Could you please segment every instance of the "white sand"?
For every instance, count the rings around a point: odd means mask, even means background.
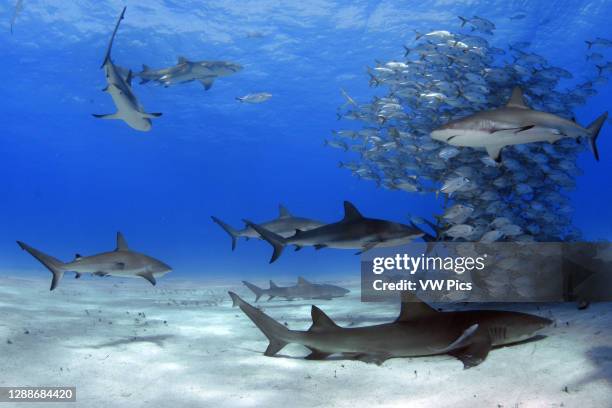
[[[612,303],[592,305],[587,311],[578,311],[573,304],[539,306],[528,305],[520,309],[556,319],[558,323],[544,340],[493,350],[481,366],[464,371],[460,362],[449,356],[390,360],[380,366],[350,360],[308,361],[300,359],[309,352],[298,345],[287,346],[276,359],[262,356],[268,341],[238,308],[233,308],[225,290],[233,289],[251,303],[254,297],[246,288],[164,280],[154,289],[144,281],[109,278],[86,278],[76,281],[67,275],[55,292],[48,292],[49,275],[33,280],[0,277],[0,385],[7,386],[77,386],[77,403],[50,405],[76,407],[354,407],[369,406],[394,407],[612,407]],[[317,302],[340,325],[381,323],[395,318],[398,306],[387,304],[362,304],[355,289],[348,298]],[[259,302],[271,316],[295,329],[306,329],[310,324],[310,301]],[[39,407],[47,405],[20,403],[18,407]]]

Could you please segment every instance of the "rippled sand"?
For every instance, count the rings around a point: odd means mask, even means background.
[[[252,303],[254,296],[243,286],[181,281],[162,280],[155,289],[143,281],[111,278],[84,278],[76,282],[67,275],[55,292],[49,292],[49,276],[31,280],[0,277],[0,384],[15,386],[77,386],[77,404],[64,404],[71,407],[353,407],[361,406],[418,407],[606,407],[612,399],[612,303],[592,305],[587,311],[578,311],[574,304],[515,307],[556,319],[557,323],[543,340],[491,351],[486,361],[477,367],[464,371],[460,362],[449,356],[389,360],[381,367],[351,360],[309,361],[300,359],[309,352],[298,345],[287,346],[276,359],[263,356],[268,340],[237,308],[232,308],[226,292],[230,288]],[[341,326],[382,323],[395,319],[398,309],[394,304],[364,304],[359,301],[358,288],[353,283],[350,297],[316,303]],[[307,329],[310,325],[310,301],[264,301],[259,303],[273,317],[295,329]]]

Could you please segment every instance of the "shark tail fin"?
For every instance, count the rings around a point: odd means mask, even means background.
[[[235,250],[236,246],[237,240],[240,236],[240,235],[239,231],[235,229],[226,223],[222,221],[216,217],[212,216],[212,220],[217,224],[225,231],[230,235],[232,242],[232,251]]]
[[[263,333],[269,339],[269,344],[264,354],[266,356],[273,356],[277,353],[290,342],[286,341],[290,331],[288,328],[273,319],[258,309],[243,300],[236,294],[230,291],[229,294],[233,301],[233,304],[238,306]]]
[[[591,41],[585,41],[585,42],[587,45],[588,49],[592,49],[591,48],[593,44],[593,42]]]
[[[124,15],[127,7],[124,7],[116,23],[115,27],[108,45],[107,50],[105,54],[105,57],[101,66],[101,68],[109,61],[111,60],[111,53],[114,40],[121,21],[124,19]]]
[[[251,227],[265,240],[273,246],[273,253],[269,263],[272,263],[280,257],[284,248],[287,244],[286,239],[281,236],[258,225],[248,220],[243,220],[247,225]]]
[[[604,123],[608,116],[608,112],[605,112],[592,122],[587,128],[590,135],[589,138],[590,145],[596,160],[599,161],[599,154],[596,143],[598,137],[601,129]]]
[[[257,302],[264,293],[264,290],[261,288],[251,283],[246,281],[242,281],[244,285],[248,287],[256,296],[255,302]]]
[[[464,27],[465,25],[469,20],[461,16],[458,16],[458,17],[461,21],[461,27]]]
[[[25,250],[44,265],[53,275],[50,290],[54,290],[63,276],[64,272],[63,265],[64,267],[64,263],[55,258],[35,249],[20,241],[17,241],[17,244],[24,250]]]

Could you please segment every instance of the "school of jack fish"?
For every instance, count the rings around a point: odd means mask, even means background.
[[[572,205],[563,192],[572,189],[581,171],[575,163],[578,155],[589,142],[597,159],[596,139],[608,113],[603,114],[587,127],[576,124],[572,112],[597,93],[597,86],[607,83],[609,71],[602,55],[612,45],[601,38],[586,41],[587,63],[593,64],[593,75],[568,89],[559,89],[560,81],[573,79],[572,73],[563,68],[554,66],[543,57],[529,50],[530,43],[513,43],[506,49],[494,47],[485,36],[492,36],[495,24],[478,16],[471,19],[461,17],[461,30],[456,33],[442,30],[416,34],[415,43],[405,47],[404,59],[377,63],[374,68],[367,68],[371,86],[388,88],[387,95],[374,98],[367,104],[357,103],[345,90],[341,90],[346,102],[339,108],[338,119],[357,121],[362,127],[333,131],[333,137],[325,141],[325,145],[359,155],[358,159],[340,163],[340,167],[350,170],[355,177],[376,182],[379,186],[389,189],[423,193],[432,192],[445,197],[444,213],[436,216],[436,223],[413,216],[415,224],[427,223],[438,234],[437,239],[489,242],[502,241],[574,241],[580,238],[581,232],[571,224]],[[499,124],[488,116],[511,111],[517,114]],[[490,146],[485,140],[508,140],[515,137],[519,142]],[[479,137],[483,138],[480,144],[470,142]],[[482,130],[468,126],[472,121]]]

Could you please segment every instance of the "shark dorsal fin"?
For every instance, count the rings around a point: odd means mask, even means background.
[[[269,282],[270,288],[278,288],[278,287],[271,279]]]
[[[75,260],[77,260],[77,261],[81,259],[82,257],[81,255],[77,253],[76,255],[75,253]]]
[[[301,276],[297,278],[298,285],[311,285],[311,283],[302,277]]]
[[[182,64],[190,62],[188,60],[188,59],[182,56],[178,56],[178,61],[177,59],[178,64]]]
[[[353,221],[358,220],[364,218],[354,205],[348,201],[344,201],[344,216],[343,221]]]
[[[291,217],[291,213],[289,211],[284,205],[280,204],[279,207],[279,218],[284,218]]]
[[[294,237],[298,237],[305,232],[299,229],[296,229],[295,232]]]
[[[528,109],[528,106],[525,104],[523,96],[523,92],[521,88],[517,86],[518,87],[514,87],[512,93],[511,97],[506,106],[509,107],[517,108]]]
[[[396,322],[402,322],[409,321],[437,314],[439,312],[419,299],[413,292],[407,291],[401,291],[401,310]]]
[[[121,232],[117,232],[117,244],[116,251],[127,251],[129,250],[128,245],[122,233]]]
[[[323,311],[316,306],[313,305],[311,311],[311,316],[313,321],[312,325],[308,331],[315,331],[319,330],[328,329],[339,328],[339,326],[335,324],[331,318],[326,315]]]

